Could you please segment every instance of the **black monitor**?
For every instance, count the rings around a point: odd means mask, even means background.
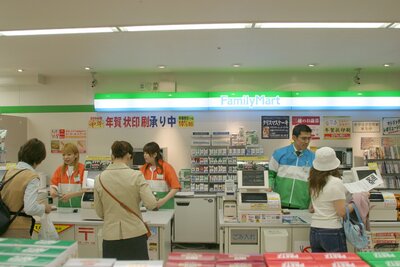
[[[264,170],[240,170],[242,171],[238,171],[238,188],[241,189],[260,189],[264,190],[268,188],[269,187],[268,180],[268,171]]]

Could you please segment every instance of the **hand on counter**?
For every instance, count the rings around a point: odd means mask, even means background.
[[[44,203],[45,207],[45,213],[48,214],[52,211],[52,206],[46,203],[45,205]]]

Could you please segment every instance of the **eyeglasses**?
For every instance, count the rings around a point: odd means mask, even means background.
[[[298,137],[298,139],[305,142],[306,141],[310,141],[311,139],[311,137]]]

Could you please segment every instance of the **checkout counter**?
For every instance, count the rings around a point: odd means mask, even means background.
[[[78,209],[60,208],[56,211],[51,212],[49,215],[55,226],[61,240],[75,240],[78,244],[78,258],[102,258],[102,229],[103,221],[95,214],[93,199],[93,192],[86,192],[82,197],[82,208]],[[143,219],[149,226],[152,234],[148,241],[149,260],[166,260],[168,255],[171,251],[171,230],[172,220],[174,216],[174,210],[166,210],[142,212]],[[33,239],[37,239],[40,228],[40,218],[34,227]]]
[[[309,234],[312,214],[305,210],[285,210],[285,214],[281,213],[279,194],[266,191],[267,185],[264,180],[264,189],[257,187],[263,185],[261,172],[238,172],[238,193],[225,191],[223,210],[219,210],[219,235],[220,253],[244,253],[257,254],[267,252],[302,252],[304,248],[309,247]],[[400,199],[396,200],[395,195],[390,192],[373,191],[370,196],[370,243],[367,250],[374,251],[400,250],[400,221],[396,221],[398,212],[395,207],[400,207]],[[348,243],[348,250],[356,252],[354,248]],[[237,205],[237,212],[231,210]]]

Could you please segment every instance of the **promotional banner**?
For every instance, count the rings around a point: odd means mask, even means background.
[[[400,117],[384,117],[382,120],[383,135],[399,135],[400,133]]]
[[[292,128],[297,125],[300,124],[305,124],[311,128],[312,130],[312,135],[311,139],[315,140],[319,140],[321,139],[320,132],[320,127],[321,125],[319,116],[292,116]]]
[[[261,121],[261,125],[262,139],[289,139],[289,116],[262,116]]]
[[[353,133],[379,133],[380,131],[380,122],[378,121],[353,121],[352,124]]]
[[[194,116],[189,115],[171,116],[158,116],[154,115],[142,116],[103,116],[90,117],[88,124],[88,127],[93,129],[98,128],[162,128],[169,127],[190,128],[194,127]]]
[[[51,153],[62,153],[65,144],[69,143],[73,143],[74,144],[78,147],[79,153],[86,153],[86,140],[87,132],[86,130],[82,130],[60,129],[52,129],[51,132]]]
[[[323,117],[324,121],[324,139],[327,140],[337,140],[350,139],[351,137],[351,117],[349,116],[325,116]]]

